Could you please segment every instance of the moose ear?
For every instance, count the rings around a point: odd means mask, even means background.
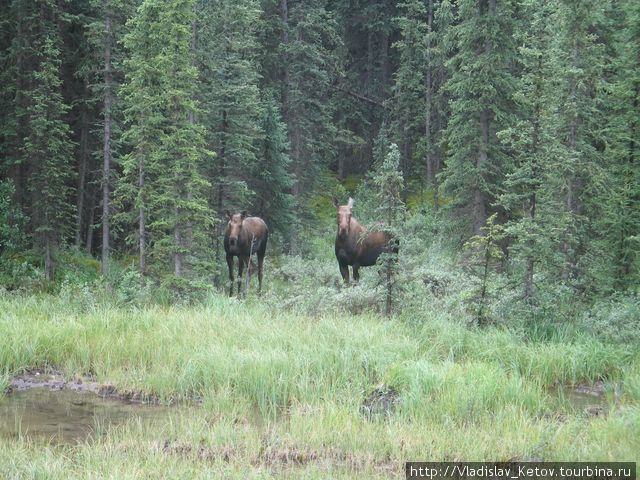
[[[227,209],[225,209],[224,212],[223,212],[226,217],[230,219],[232,215],[231,216],[231,212]]]
[[[339,208],[340,204],[339,206],[339,200],[335,197],[333,197],[333,205],[337,208]]]
[[[246,218],[248,214],[246,210],[243,210],[241,213],[241,217],[242,219]]]
[[[354,199],[350,197],[349,197],[347,205],[350,208],[352,208],[354,204]]]

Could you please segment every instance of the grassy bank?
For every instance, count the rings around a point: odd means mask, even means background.
[[[283,310],[250,299],[245,302],[214,295],[197,307],[116,308],[105,305],[73,306],[56,296],[0,296],[0,363],[3,381],[23,369],[48,366],[62,370],[68,377],[89,376],[122,389],[137,389],[167,402],[201,400],[202,407],[178,407],[163,425],[130,424],[110,431],[96,442],[72,448],[38,445],[25,438],[1,444],[0,451],[0,477],[43,476],[53,478],[164,476],[238,477],[264,478],[290,476],[351,478],[357,473],[370,477],[401,476],[401,464],[408,459],[441,460],[503,460],[512,459],[640,461],[640,354],[633,347],[609,344],[587,335],[533,342],[509,330],[498,328],[475,329],[434,313],[417,322],[404,318],[387,320],[373,314],[310,316]],[[550,393],[555,384],[590,384],[604,379],[610,411],[608,415],[593,418]],[[361,412],[364,400],[380,384],[397,392],[396,409],[391,415],[369,418]]]

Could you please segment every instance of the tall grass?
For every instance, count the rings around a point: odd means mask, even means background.
[[[356,315],[331,312],[312,316],[249,297],[245,302],[213,294],[200,306],[115,307],[109,304],[44,295],[18,296],[0,295],[0,384],[6,384],[10,375],[32,367],[60,368],[68,377],[92,375],[99,381],[156,395],[164,402],[198,400],[200,407],[177,407],[165,425],[134,424],[111,430],[94,444],[85,444],[61,454],[58,447],[36,445],[26,438],[0,446],[0,477],[86,478],[112,475],[122,478],[165,476],[204,478],[279,478],[286,476],[313,478],[351,478],[356,472],[369,478],[401,476],[401,463],[407,459],[442,460],[499,460],[535,458],[550,460],[640,460],[640,356],[629,346],[608,344],[585,334],[535,342],[505,327],[471,328],[445,311],[424,312],[419,321],[408,314],[388,320],[372,312]],[[556,417],[558,406],[548,388],[556,384],[590,383],[602,378],[618,392],[608,417],[592,420],[580,412],[564,411],[562,423]],[[360,410],[369,393],[381,383],[399,392],[394,411],[380,419],[368,419]]]

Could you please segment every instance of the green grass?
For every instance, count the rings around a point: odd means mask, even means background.
[[[155,307],[124,309],[55,297],[0,295],[0,387],[22,369],[47,366],[60,369],[70,377],[92,374],[100,381],[157,395],[163,402],[182,401],[164,425],[133,423],[111,430],[96,441],[71,448],[39,444],[27,438],[0,442],[0,478],[329,478],[403,478],[402,463],[407,460],[505,460],[512,459],[640,461],[640,357],[636,348],[608,345],[588,335],[534,342],[503,328],[472,329],[435,312],[416,322],[400,318],[388,320],[375,315],[303,315],[250,300],[243,302],[216,295],[197,307]],[[593,419],[566,406],[548,393],[555,384],[593,383],[602,378],[608,386],[611,414]],[[365,396],[380,382],[399,391],[396,413],[387,418],[368,420],[360,411]],[[198,399],[202,406],[184,406]]]

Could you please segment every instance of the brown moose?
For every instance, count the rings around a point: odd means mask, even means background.
[[[381,253],[389,251],[398,252],[398,246],[389,247],[391,236],[388,232],[380,231],[367,232],[365,228],[352,216],[353,199],[349,198],[347,205],[339,205],[338,200],[334,198],[334,204],[337,209],[337,233],[335,243],[335,254],[339,264],[340,272],[345,282],[349,284],[349,265],[353,270],[353,279],[357,282],[359,278],[359,267],[364,266],[374,266]]]
[[[240,294],[242,281],[243,269],[246,266],[250,274],[250,267],[253,263],[251,259],[252,254],[257,253],[258,269],[259,292],[261,292],[263,276],[263,265],[269,231],[266,224],[261,218],[248,216],[246,211],[236,214],[232,214],[227,210],[225,212],[228,217],[228,224],[224,236],[224,246],[229,273],[230,285],[230,296],[233,295],[234,274],[233,276],[234,256],[237,256],[239,260],[238,271],[238,294]]]

